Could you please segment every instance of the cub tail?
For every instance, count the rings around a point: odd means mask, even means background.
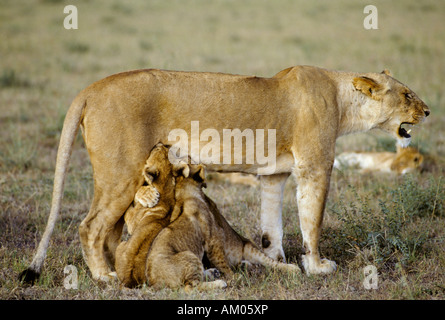
[[[278,270],[291,273],[301,273],[300,268],[295,264],[290,264],[276,261],[269,257],[249,241],[245,243],[243,253],[243,260],[247,261],[253,264],[258,264]]]

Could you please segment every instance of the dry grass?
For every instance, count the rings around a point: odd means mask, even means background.
[[[131,1],[77,1],[80,29],[68,31],[63,28],[63,1],[3,1],[0,19],[0,299],[445,299],[445,253],[444,171],[445,143],[443,97],[445,40],[443,36],[445,5],[440,2],[407,0],[397,2],[373,1],[379,10],[379,30],[364,30],[363,25],[365,3],[352,0],[314,2],[289,0],[269,1]],[[76,142],[66,186],[62,212],[53,237],[42,277],[35,287],[24,287],[17,280],[18,274],[30,261],[44,228],[49,210],[56,151],[65,113],[72,99],[85,86],[107,75],[125,70],[150,67],[184,70],[213,71],[269,76],[286,67],[298,64],[318,65],[327,68],[360,71],[379,71],[388,67],[396,77],[408,85],[429,104],[432,113],[427,122],[416,130],[413,141],[429,159],[426,172],[403,178],[384,175],[359,175],[351,171],[334,172],[326,213],[321,249],[324,255],[337,261],[340,267],[335,274],[327,276],[285,276],[257,268],[247,274],[240,270],[240,278],[228,289],[211,293],[164,290],[155,293],[152,289],[122,290],[117,286],[105,287],[92,281],[81,254],[77,228],[88,210],[93,194],[91,167],[81,138]],[[237,230],[256,241],[259,236],[259,189],[212,181],[207,191]],[[285,189],[284,210],[284,247],[289,260],[298,263],[301,242],[294,190],[295,182],[290,179]],[[393,140],[378,132],[339,138],[336,150],[387,150],[393,148]],[[64,266],[74,264],[79,271],[79,290],[67,290],[63,288]],[[369,264],[377,265],[379,273],[379,289],[365,290],[363,268]]]

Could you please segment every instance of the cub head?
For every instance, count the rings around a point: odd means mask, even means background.
[[[379,118],[376,127],[379,128],[395,137],[400,145],[406,147],[409,143],[411,139],[410,130],[406,130],[406,126],[415,125],[424,120],[430,113],[428,106],[408,87],[392,77],[388,71],[384,70],[381,74],[374,73],[352,79],[355,88],[374,101],[373,107],[375,107]]]
[[[391,165],[391,170],[396,172],[400,174],[404,174],[415,170],[421,167],[423,162],[424,158],[420,152],[415,148],[410,147],[404,148],[397,146],[397,152],[396,157]]]
[[[176,177],[181,176],[187,177],[189,174],[189,167],[186,162],[179,159],[173,163],[170,162],[168,146],[161,143],[159,143],[153,147],[143,169],[142,174],[145,180],[144,184],[138,191],[135,196],[135,200],[146,207],[153,207],[161,200],[172,202],[170,200],[174,201],[174,194],[176,181]]]

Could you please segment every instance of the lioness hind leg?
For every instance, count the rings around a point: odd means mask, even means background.
[[[119,197],[109,197],[111,193],[101,197],[96,194],[89,212],[85,219],[81,223],[79,227],[79,232],[84,258],[89,268],[94,279],[106,281],[110,280],[109,274],[114,268],[114,254],[119,242],[123,224],[122,216],[125,211],[131,202],[133,197],[131,190],[126,194],[122,193]]]
[[[112,270],[114,270],[115,260],[115,253],[118,246],[121,240],[124,223],[124,217],[122,216],[114,226],[106,239],[104,246],[104,250],[105,258],[109,266]]]

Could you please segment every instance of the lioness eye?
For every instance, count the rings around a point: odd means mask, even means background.
[[[412,99],[412,97],[411,93],[406,93],[404,94],[407,99]]]

